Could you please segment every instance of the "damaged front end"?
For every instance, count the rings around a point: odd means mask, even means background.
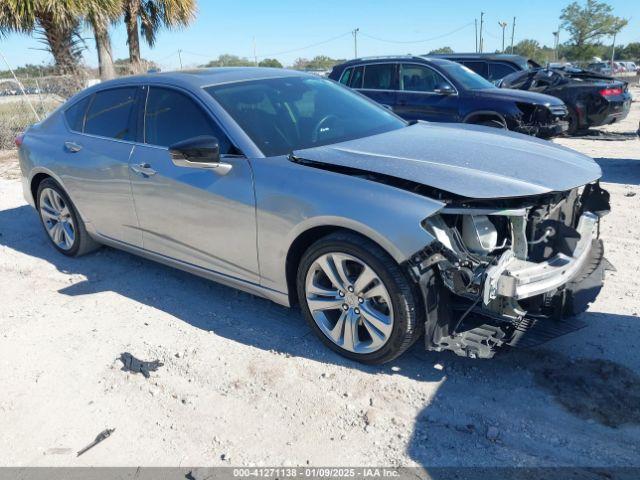
[[[584,323],[572,317],[586,310],[601,289],[607,263],[599,233],[600,218],[609,211],[609,194],[597,182],[565,192],[524,199],[495,201],[491,204],[472,202],[452,203],[424,221],[423,226],[436,240],[409,260],[407,267],[420,286],[426,306],[425,341],[428,350],[450,350],[459,355],[477,358],[491,358],[502,345],[526,347],[538,344],[582,327]]]
[[[569,123],[567,119],[568,111],[565,105],[547,105],[524,103],[519,102],[517,105],[522,114],[517,118],[517,122],[513,129],[515,131],[526,134],[543,138],[549,138],[560,135],[566,132],[569,127]]]

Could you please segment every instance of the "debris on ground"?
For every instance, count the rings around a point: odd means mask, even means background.
[[[76,453],[78,457],[105,440],[116,430],[114,429],[106,429],[101,432],[96,436],[95,440],[81,450]]]
[[[638,140],[638,132],[615,132],[599,130],[590,129],[586,131],[577,135],[574,135],[570,138],[585,140],[594,140],[613,141]]]
[[[135,373],[141,373],[146,378],[150,378],[150,372],[155,372],[160,367],[164,365],[163,363],[158,360],[150,361],[143,361],[135,357],[130,352],[125,352],[120,355],[119,359],[123,365],[120,370]]]

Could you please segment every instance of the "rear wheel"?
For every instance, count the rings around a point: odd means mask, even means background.
[[[340,233],[327,236],[313,244],[304,255],[299,266],[297,281],[298,294],[304,315],[311,328],[328,347],[346,357],[366,363],[374,364],[387,362],[402,354],[419,336],[423,327],[420,314],[419,293],[395,261],[377,245],[364,237],[349,233]]]
[[[575,109],[569,107],[568,111],[567,120],[569,124],[567,131],[567,135],[575,135],[585,131],[589,128],[581,127],[580,125],[579,118],[577,113]]]
[[[84,224],[71,201],[60,185],[49,177],[39,184],[37,194],[37,207],[42,224],[55,248],[66,256],[79,256],[99,248],[99,244],[92,239],[87,232]]]

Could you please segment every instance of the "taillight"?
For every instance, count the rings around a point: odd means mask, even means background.
[[[621,88],[607,88],[599,91],[600,94],[605,97],[621,95],[623,93],[623,89]]]
[[[14,140],[16,147],[20,147],[23,143],[24,138],[25,134],[23,133],[21,133],[17,135]]]

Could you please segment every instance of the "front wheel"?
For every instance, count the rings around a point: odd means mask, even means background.
[[[327,346],[345,357],[365,363],[378,364],[392,360],[409,348],[419,336],[423,327],[419,293],[396,262],[376,244],[361,236],[349,233],[336,233],[323,238],[311,246],[304,255],[299,266],[297,278],[297,289],[303,313],[311,328]]]

